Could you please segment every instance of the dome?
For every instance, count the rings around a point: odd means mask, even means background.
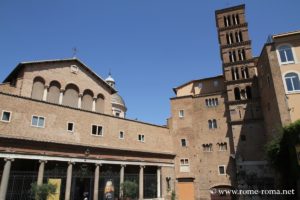
[[[114,84],[115,81],[110,74],[105,80],[107,82],[113,82]]]
[[[124,101],[122,97],[117,93],[116,93],[112,95],[112,98],[111,103],[113,104],[117,104],[123,106],[126,110],[126,106]]]

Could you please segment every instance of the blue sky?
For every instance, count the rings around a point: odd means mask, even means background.
[[[215,10],[244,3],[246,4],[246,16],[252,41],[254,57],[258,55],[268,35],[300,29],[300,0],[279,0],[266,1],[258,0],[241,1],[235,0],[209,0],[205,1],[199,0],[75,0],[21,0],[0,0],[0,80],[2,81],[13,68],[20,62],[25,61],[66,58],[72,57],[72,47],[78,48],[77,57],[98,73],[101,77],[105,78],[110,70],[117,83],[117,88],[125,100],[128,108],[127,117],[157,124],[165,124],[167,119],[170,115],[170,102],[169,98],[174,96],[172,88],[191,80],[222,74],[214,12]]]

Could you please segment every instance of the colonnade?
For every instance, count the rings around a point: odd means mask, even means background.
[[[4,160],[5,162],[2,174],[0,189],[0,200],[5,200],[6,198],[7,189],[9,181],[10,172],[12,163],[15,160],[10,158],[5,158]],[[70,200],[71,196],[71,186],[72,180],[73,166],[76,162],[68,162],[68,164],[66,178],[65,200]],[[100,175],[101,177],[100,170],[101,164],[95,162],[94,183],[93,200],[98,200],[99,188],[99,181]],[[140,165],[139,172],[139,200],[142,200],[144,197],[144,170],[145,166],[144,165]],[[37,181],[37,185],[42,185],[43,183],[43,179],[44,175],[45,167],[47,160],[39,160],[39,167]],[[157,165],[157,198],[161,198],[161,167]],[[125,169],[126,165],[120,165],[120,187],[124,181]],[[120,192],[119,194],[121,198],[123,194],[122,188],[120,188]]]

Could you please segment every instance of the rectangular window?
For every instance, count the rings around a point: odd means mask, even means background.
[[[179,117],[182,118],[184,117],[184,110],[180,110],[179,113]]]
[[[143,142],[145,141],[145,136],[143,134],[139,134],[138,137],[138,141]]]
[[[92,125],[92,135],[99,136],[103,136],[103,127],[98,125]]]
[[[225,165],[221,165],[219,166],[218,167],[219,175],[225,175],[226,171],[225,173]]]
[[[184,159],[180,159],[180,172],[190,172],[189,159],[185,158]]]
[[[68,132],[74,132],[74,123],[72,122],[68,122],[67,124],[67,128]]]
[[[1,121],[4,122],[10,122],[11,118],[11,112],[9,111],[2,111]]]
[[[119,133],[119,139],[124,139],[124,133],[125,132],[121,131]]]
[[[44,128],[45,126],[45,118],[40,116],[32,116],[32,118],[31,125],[35,127]]]
[[[185,139],[181,139],[181,145],[182,147],[186,147],[187,145],[187,140]]]

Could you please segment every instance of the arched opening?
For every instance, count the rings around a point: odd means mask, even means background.
[[[233,51],[233,62],[235,62],[237,58],[236,57],[236,53],[237,52]]]
[[[235,68],[235,72],[236,80],[240,79],[239,78],[239,74],[238,67]]]
[[[105,100],[103,95],[102,94],[98,94],[96,102],[95,111],[97,112],[104,113],[104,105],[105,101],[104,103]]]
[[[45,85],[45,80],[41,77],[35,77],[33,81],[32,91],[31,96],[31,98],[39,100],[42,100],[43,98],[44,91]]]
[[[246,91],[247,99],[252,99],[252,95],[251,86],[246,86]]]
[[[47,96],[47,101],[49,102],[58,104],[59,102],[60,91],[61,85],[58,81],[52,81],[49,86],[49,90]]]
[[[226,34],[226,38],[227,44],[230,44],[229,38],[229,34],[227,32]]]
[[[236,20],[237,24],[240,24],[240,21],[239,16],[240,15],[236,14]]]
[[[208,120],[208,125],[209,129],[212,129],[213,127],[212,120]]]
[[[231,19],[230,15],[227,16],[228,26],[231,26],[232,22],[231,24]]]
[[[243,48],[241,52],[242,54],[242,60],[245,60],[246,58],[245,50]]]
[[[240,91],[241,97],[241,99],[247,99],[247,95],[245,89],[243,89]]]
[[[89,110],[92,111],[93,107],[93,99],[94,95],[92,91],[88,89],[84,91],[83,94],[81,108],[85,110]]]
[[[235,74],[235,70],[236,69],[232,68],[231,69],[232,80],[236,80]]]
[[[234,88],[235,101],[236,100],[241,100],[241,97],[239,88],[235,87],[237,88]]]
[[[240,40],[239,36],[237,32],[235,32],[235,39],[238,44],[240,41]]]
[[[217,127],[217,123],[216,119],[213,119],[212,124],[213,122],[213,128],[216,129]]]
[[[71,107],[78,108],[79,91],[79,88],[74,84],[68,84],[65,89],[65,91],[63,99],[63,105],[69,106]]]
[[[239,31],[239,37],[241,43],[243,40],[243,36],[241,31]]]
[[[234,43],[233,42],[233,34],[231,32],[229,35],[230,44]]]

